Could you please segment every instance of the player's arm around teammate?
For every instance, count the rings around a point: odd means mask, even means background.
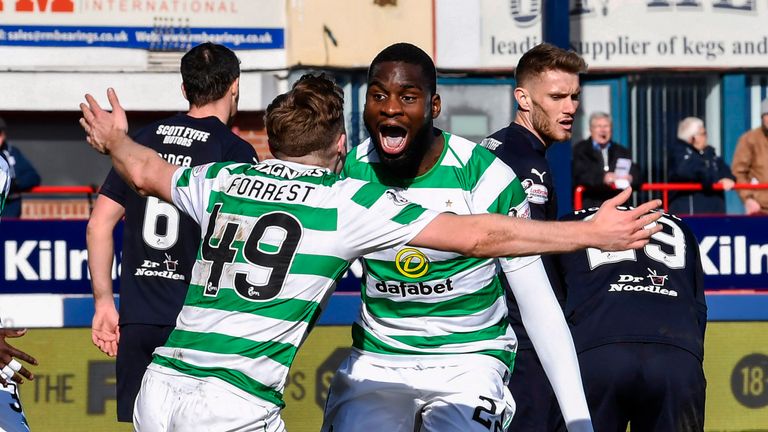
[[[621,250],[641,247],[647,244],[649,236],[661,229],[657,227],[644,228],[659,218],[659,213],[647,213],[661,204],[657,199],[630,211],[617,211],[615,206],[627,199],[627,190],[608,202],[590,222],[541,222],[495,214],[464,216],[442,214],[413,239],[413,244],[438,249],[455,251],[467,256],[486,257],[532,255],[576,250],[590,246],[608,250]],[[134,142],[127,135],[127,118],[114,90],[110,88],[106,94],[113,109],[112,113],[103,110],[91,95],[86,95],[86,103],[79,104],[84,118],[79,121],[87,134],[87,142],[98,151],[111,156],[115,168],[138,193],[157,197],[166,201],[171,201],[171,180],[177,167],[166,162],[153,151]]]

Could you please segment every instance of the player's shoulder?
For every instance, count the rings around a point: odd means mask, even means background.
[[[479,164],[483,166],[487,165],[493,162],[497,158],[494,154],[484,147],[475,142],[455,134],[449,132],[443,131],[445,146],[444,156],[441,162],[443,166],[469,167]]]

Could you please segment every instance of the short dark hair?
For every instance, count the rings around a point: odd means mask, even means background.
[[[544,72],[551,70],[556,70],[576,74],[586,73],[587,65],[580,55],[574,52],[563,49],[549,43],[542,43],[527,51],[520,59],[515,71],[515,77],[518,86],[522,86],[530,79]]]
[[[424,51],[415,45],[408,43],[397,43],[387,47],[378,54],[373,60],[368,70],[367,79],[370,83],[375,67],[384,62],[400,62],[420,66],[422,70],[430,92],[432,95],[436,94],[436,71],[434,63],[430,56]]]
[[[344,132],[344,102],[342,89],[325,74],[316,75],[306,74],[301,77],[288,92],[278,96],[270,103],[266,110],[266,125],[269,147],[275,155],[280,154],[292,157],[300,157],[326,148]]]
[[[240,63],[234,52],[222,45],[206,42],[192,48],[182,57],[180,69],[187,99],[194,106],[203,106],[222,98],[236,79],[240,76]]]

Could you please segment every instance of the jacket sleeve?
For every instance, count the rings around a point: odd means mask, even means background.
[[[748,133],[744,133],[739,139],[733,155],[733,159],[731,169],[737,183],[749,183],[751,179],[750,176],[751,169],[752,151],[748,138]],[[742,201],[753,197],[754,191],[752,190],[738,190],[738,193]]]
[[[11,185],[11,192],[21,192],[26,191],[40,184],[41,179],[38,173],[34,167],[18,148],[13,147],[12,154],[15,160],[14,170],[15,176]]]
[[[587,141],[580,141],[573,149],[572,166],[573,186],[583,185],[589,187],[603,186],[604,172],[601,167],[597,166],[591,156],[592,148]]]

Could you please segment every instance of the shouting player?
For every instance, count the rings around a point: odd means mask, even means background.
[[[270,149],[277,159],[255,164],[220,163],[188,168],[171,166],[154,152],[131,141],[124,132],[128,122],[113,90],[107,92],[114,113],[103,111],[89,94],[81,108],[89,143],[99,151],[110,154],[115,168],[139,192],[170,201],[201,224],[201,244],[186,299],[175,328],[165,345],[157,349],[143,381],[133,422],[138,431],[203,430],[283,431],[285,426],[278,413],[284,404],[282,396],[289,367],[336,281],[356,257],[372,252],[405,247],[440,249],[477,257],[519,255],[542,252],[541,240],[550,231],[607,238],[599,225],[603,215],[588,223],[543,223],[496,215],[461,216],[440,214],[411,203],[392,188],[337,176],[346,157],[342,91],[326,78],[305,76],[286,94],[277,97],[268,108],[266,117]],[[625,222],[634,227],[609,234],[621,238],[612,244],[644,245],[655,230],[642,228],[659,216],[644,213],[650,206],[636,210]],[[567,244],[586,242],[579,236]]]
[[[361,314],[352,329],[353,351],[334,377],[325,411],[323,431],[346,432],[361,430],[411,431],[482,431],[502,429],[515,408],[505,385],[515,358],[516,338],[506,319],[507,310],[495,260],[466,257],[425,248],[399,247],[365,256]],[[350,177],[384,184],[400,192],[405,198],[431,209],[461,214],[496,213],[527,217],[530,210],[522,186],[513,171],[486,149],[464,139],[433,127],[433,121],[441,112],[441,98],[436,92],[436,70],[428,54],[412,44],[398,43],[382,50],[370,65],[364,112],[365,125],[371,137],[351,153],[343,172]],[[572,401],[582,418],[574,418],[574,431],[578,424],[590,428],[576,357],[568,329],[538,257],[499,260],[505,275],[521,306],[522,316],[535,338],[541,356],[551,361],[550,378],[564,400]],[[577,225],[572,233],[553,228],[539,239],[539,253],[552,246],[574,250],[591,243],[606,250],[617,245],[605,243],[603,238],[585,236]],[[602,209],[604,227],[609,230],[619,229],[623,213],[613,208],[619,201],[613,200]],[[618,199],[627,200],[626,192]]]
[[[112,169],[102,186],[87,227],[87,243],[95,309],[92,325],[92,341],[99,349],[111,356],[117,355],[117,421],[128,422],[132,420],[133,405],[146,367],[150,363],[153,350],[164,343],[173,327],[184,300],[196,254],[200,229],[194,220],[170,204],[155,197],[143,197],[135,193]],[[227,124],[236,113],[239,96],[239,61],[232,51],[221,45],[205,43],[191,49],[181,59],[182,93],[189,102],[188,112],[156,122],[138,131],[133,137],[136,141],[152,149],[172,164],[188,167],[216,161],[252,162],[256,155],[254,148],[229,130]],[[112,285],[113,229],[125,215],[120,293],[120,314],[115,308]]]

